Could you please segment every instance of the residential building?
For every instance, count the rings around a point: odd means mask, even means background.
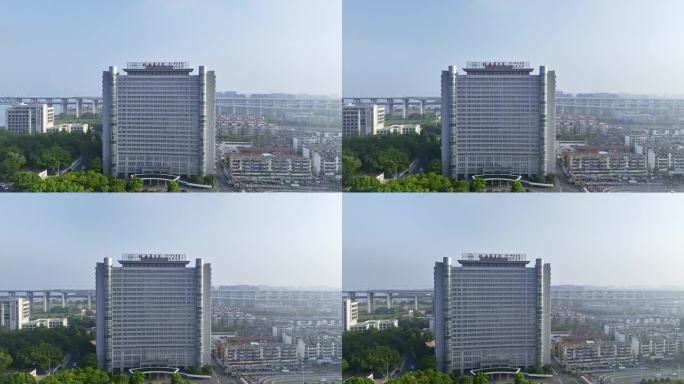
[[[472,369],[499,367],[540,367],[550,362],[550,265],[537,258],[533,267],[526,267],[529,262],[524,254],[500,254],[464,253],[456,266],[451,264],[451,258],[444,258],[442,262],[436,262],[434,270],[434,297],[433,310],[435,322],[435,351],[439,370],[450,372],[466,372]]]
[[[29,321],[30,313],[30,303],[26,298],[13,297],[0,297],[0,327],[12,330],[23,329]]]
[[[441,132],[443,175],[457,178],[485,174],[510,174],[526,176],[555,174],[555,73],[547,70],[545,66],[540,66],[537,74],[533,75],[528,62],[469,62],[463,74],[459,74],[456,66],[450,66],[441,74]]]
[[[384,108],[374,104],[349,104],[342,107],[342,132],[344,136],[360,136],[373,135],[377,134],[377,130],[384,127],[385,113]]]
[[[210,363],[210,340],[211,318],[210,292],[211,286],[211,266],[196,258],[194,267],[186,267],[189,263],[183,254],[124,254],[119,261],[121,266],[113,266],[111,258],[105,258],[103,262],[97,263],[96,274],[97,307],[96,316],[96,337],[98,368],[112,373],[125,373],[129,368],[148,367],[159,367],[198,368]]]
[[[54,121],[54,108],[50,107],[46,104],[28,104],[20,103],[11,107],[6,110],[6,128],[9,133],[14,134],[35,134],[46,133],[48,129],[52,128]]]
[[[52,328],[61,327],[68,327],[68,318],[40,318],[42,319],[37,319],[29,321],[25,324],[24,328],[29,329],[34,329],[40,327]]]
[[[197,75],[192,75],[193,69],[185,62],[145,62],[141,63],[129,63],[123,75],[115,65],[103,72],[103,165],[105,174],[115,177],[127,177],[134,174],[149,173],[171,174],[182,176],[205,176],[215,174],[215,74],[200,65]]]
[[[582,372],[612,368],[624,367],[628,365],[633,365],[636,360],[633,354],[629,343],[617,341],[599,341],[590,340],[578,342],[559,342],[555,349],[560,363],[566,371],[577,371]]]
[[[368,320],[351,325],[349,330],[353,332],[360,333],[364,333],[372,329],[382,331],[387,330],[398,327],[398,319],[378,319],[374,320]]]
[[[379,135],[402,134],[400,135],[409,134],[417,134],[419,135],[422,131],[420,124],[395,124],[388,126],[377,129],[375,134]]]
[[[75,132],[87,133],[89,129],[88,123],[66,123],[64,124],[59,124],[47,129],[45,133],[55,133],[60,132],[77,133]]]

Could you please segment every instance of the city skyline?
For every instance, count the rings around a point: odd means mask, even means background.
[[[189,259],[202,258],[213,266],[212,282],[214,286],[240,284],[263,286],[339,289],[341,284],[341,196],[330,194],[303,195],[289,194],[265,195],[241,195],[187,194],[180,195],[150,194],[139,195],[93,194],[6,194],[0,205],[4,220],[0,227],[5,239],[0,274],[0,289],[95,289],[94,265],[106,257],[112,257],[116,263],[124,253],[185,253]],[[314,230],[317,236],[309,236]],[[28,267],[31,275],[25,275]]]
[[[63,1],[58,4],[44,0],[29,2],[3,2],[0,6],[0,13],[6,16],[0,31],[5,37],[4,52],[13,59],[0,62],[0,80],[3,96],[96,96],[101,94],[101,73],[111,65],[123,66],[130,61],[187,61],[194,66],[202,64],[217,72],[217,91],[235,90],[245,93],[283,92],[300,94],[341,95],[341,72],[341,1],[296,0],[285,3],[274,0],[238,0],[230,2],[178,0],[110,1],[93,3],[80,0]],[[57,44],[45,39],[55,33],[55,26],[68,25],[71,45]],[[38,50],[26,41],[45,40]],[[30,28],[26,28],[26,20],[31,20]]]
[[[432,287],[432,265],[444,257],[458,259],[463,252],[502,253],[525,253],[529,261],[540,257],[552,265],[552,286],[577,285],[664,288],[684,288],[677,271],[684,266],[679,250],[684,248],[678,216],[684,214],[683,199],[676,194],[619,194],[607,195],[565,194],[561,195],[541,194],[510,195],[506,194],[346,194],[343,198],[343,289],[428,289]]]
[[[534,65],[544,64],[558,72],[558,91],[574,93],[583,92],[605,92],[660,95],[684,95],[684,76],[678,75],[684,63],[684,51],[671,49],[666,42],[679,40],[684,37],[684,30],[679,27],[677,16],[684,11],[684,4],[674,1],[649,2],[642,0],[615,2],[595,2],[588,0],[558,3],[539,0],[517,0],[513,1],[481,0],[454,1],[436,0],[418,2],[381,0],[370,3],[360,0],[346,0],[343,4],[343,93],[345,97],[364,96],[439,96],[439,70],[450,65],[463,66],[470,60],[528,60]],[[385,60],[368,60],[369,57],[381,57]]]

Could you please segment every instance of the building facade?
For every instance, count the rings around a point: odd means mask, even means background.
[[[464,74],[459,74],[456,66],[451,66],[441,74],[441,131],[443,175],[457,178],[485,174],[510,174],[526,176],[555,174],[555,73],[547,70],[545,66],[540,66],[538,74],[534,75],[528,62],[469,62]]]
[[[385,115],[384,108],[374,104],[359,104],[357,105],[351,104],[349,105],[344,105],[342,111],[342,130],[343,136],[358,136],[373,135],[377,133],[377,130],[384,127]]]
[[[458,371],[462,373],[472,369],[500,367],[540,367],[550,362],[550,265],[537,258],[533,267],[527,267],[528,262],[523,254],[481,254],[465,253],[459,261],[459,266],[451,265],[451,258],[444,258],[442,262],[436,262],[434,270],[434,283],[435,351],[439,369],[448,372]]]
[[[23,329],[29,321],[30,313],[30,303],[26,298],[12,297],[0,297],[0,327],[12,330]]]
[[[119,262],[122,266],[114,267],[111,258],[105,258],[96,268],[97,309],[96,316],[96,333],[98,369],[121,374],[131,368],[146,367],[161,367],[198,368],[210,363],[210,337],[211,317],[210,304],[211,266],[196,258],[195,267],[187,267],[188,262],[183,254],[125,254]]]
[[[116,177],[144,173],[155,173],[185,176],[205,176],[215,174],[215,73],[200,65],[197,75],[192,75],[193,69],[183,62],[156,62],[152,63],[129,63],[123,75],[114,65],[103,73],[103,165],[105,174]]]
[[[54,108],[44,104],[22,104],[14,105],[6,110],[6,128],[9,133],[14,134],[35,134],[46,133],[49,129],[53,127],[54,121]]]

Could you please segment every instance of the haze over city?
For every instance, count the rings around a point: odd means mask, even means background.
[[[513,195],[505,194],[346,194],[343,198],[343,289],[385,289],[432,288],[434,263],[450,256],[454,262],[465,252],[526,253],[528,260],[542,258],[551,264],[552,285],[564,284],[633,287],[683,287],[680,272],[684,265],[681,253],[684,248],[683,227],[679,218],[684,214],[684,200],[677,194],[594,195],[566,194],[561,195],[539,194]]]
[[[341,51],[341,1],[296,0],[285,2],[274,0],[198,1],[184,0],[104,1],[92,2],[79,0],[55,2],[40,0],[28,2],[13,1],[0,3],[0,12],[4,21],[0,25],[5,60],[0,63],[0,93],[4,96],[101,96],[101,73],[111,65],[125,67],[126,62],[151,60],[188,61],[194,67],[205,65],[217,73],[217,91],[235,90],[245,93],[283,92],[334,95],[340,95]],[[26,28],[26,20],[31,20],[31,28]]]
[[[617,3],[586,0],[567,2],[551,2],[540,0],[477,0],[457,1],[439,0],[429,1],[383,0],[370,2],[362,0],[345,0],[343,4],[343,96],[438,96],[440,91],[439,73],[449,65],[462,67],[470,60],[529,60],[533,66],[545,65],[558,74],[557,89],[566,92],[607,92],[641,94],[684,95],[684,77],[680,73],[684,62],[684,51],[674,43],[684,38],[679,16],[684,13],[684,3],[670,0],[662,1],[628,0]]]
[[[266,195],[216,195],[200,194],[166,195],[158,194],[130,195],[56,194],[44,195],[19,194],[7,195],[0,202],[0,211],[4,213],[0,229],[3,234],[2,267],[0,271],[0,289],[83,288],[95,289],[95,263],[112,256],[116,265],[123,253],[186,253],[188,260],[203,258],[212,265],[212,285],[246,284],[255,285],[339,288],[341,279],[341,197],[333,194],[302,195],[290,194]],[[22,272],[33,265],[30,280]]]

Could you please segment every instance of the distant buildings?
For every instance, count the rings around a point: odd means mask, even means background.
[[[114,66],[103,72],[103,159],[104,174],[117,177],[141,173],[158,173],[185,176],[205,176],[215,174],[215,107],[215,74],[200,65],[197,75],[190,75],[193,70],[184,62],[149,62],[145,63],[129,63],[123,74]]]
[[[342,132],[344,136],[358,136],[375,135],[379,129],[384,127],[385,115],[384,108],[374,104],[358,104],[360,105],[349,104],[342,107]]]
[[[65,124],[59,124],[47,129],[46,132],[49,133],[65,132],[72,133],[80,132],[83,133],[87,133],[89,129],[88,124],[84,123],[67,123]]]
[[[512,174],[526,176],[540,176],[555,173],[555,73],[547,70],[545,66],[540,66],[538,74],[532,75],[533,70],[527,62],[470,62],[465,69],[466,74],[458,74],[457,66],[451,66],[441,74],[442,174],[456,178],[484,174]]]
[[[420,134],[422,130],[421,126],[418,124],[394,124],[389,126],[383,127],[376,130],[375,134],[379,135],[402,134],[402,135],[407,134]]]
[[[42,318],[38,319],[32,320],[25,324],[24,328],[29,329],[34,329],[40,327],[52,328],[61,327],[68,327],[68,318]]]
[[[195,267],[187,267],[188,262],[183,254],[125,254],[119,262],[121,267],[113,267],[111,258],[105,258],[103,262],[97,263],[96,274],[97,305],[96,318],[96,333],[98,368],[109,372],[125,373],[127,369],[142,367],[159,367],[198,368],[210,363],[210,343],[211,313],[210,308],[211,266],[196,258]]]
[[[22,329],[29,322],[30,312],[30,303],[26,298],[12,297],[0,297],[0,327],[12,330]]]
[[[372,329],[383,331],[398,327],[398,319],[380,319],[368,320],[361,322],[358,321],[358,302],[350,299],[343,299],[343,322],[344,330],[359,333],[364,333]]]
[[[293,153],[291,149],[251,147],[239,147],[237,152],[227,153],[225,157],[231,182],[238,188],[252,189],[267,188],[288,188],[312,184],[312,160]]]
[[[460,266],[452,266],[450,258],[444,258],[443,262],[436,262],[434,270],[434,285],[435,351],[439,369],[448,372],[458,371],[462,373],[472,369],[498,367],[540,367],[550,362],[550,265],[537,258],[533,267],[528,268],[525,254],[479,254],[465,253],[459,261]]]
[[[36,134],[45,133],[54,126],[54,108],[50,107],[46,104],[25,104],[21,103],[13,106],[6,110],[6,128],[9,133],[14,134]]]

